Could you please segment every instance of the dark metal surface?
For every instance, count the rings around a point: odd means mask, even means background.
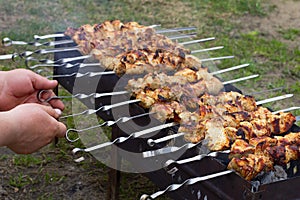
[[[300,193],[298,192],[300,181],[300,172],[299,162],[294,162],[292,167],[287,170],[290,178],[288,180],[262,185],[257,188],[253,188],[252,184],[234,173],[192,185],[188,187],[184,187],[174,192],[167,193],[171,198],[176,200],[221,199],[273,199],[300,199]],[[146,176],[159,187],[163,189],[172,184],[177,183],[182,183],[184,180],[226,170],[227,161],[207,157],[201,160],[180,165],[172,164],[166,168],[143,174]],[[111,92],[119,79],[116,75],[101,76],[101,80],[97,77],[93,78],[86,77],[79,79],[79,86],[76,90],[86,94],[94,92],[96,87],[96,92]],[[120,147],[134,152],[139,152],[152,149],[147,144],[145,139],[132,139],[120,145]],[[136,162],[136,158],[129,158],[121,158],[133,163],[139,168],[151,168],[151,163],[155,165],[156,158],[146,159],[142,162]],[[74,81],[74,76],[67,78],[57,78],[60,84],[71,93],[73,93]],[[95,103],[83,100],[83,103],[89,108],[96,108],[100,105],[111,104],[111,97],[98,99]],[[54,68],[54,74],[69,74],[77,71],[79,68],[73,68],[67,69],[63,67]],[[55,60],[62,58],[79,56],[80,52],[72,51],[74,52],[58,53],[55,54]],[[132,104],[130,108],[132,115],[148,112],[136,104]],[[187,158],[197,155],[198,151],[196,147],[184,153],[180,158]],[[105,120],[115,120],[110,113],[98,113],[99,116]],[[115,137],[128,135],[122,131],[116,126],[113,128]],[[240,91],[231,85],[227,85],[225,91]],[[86,71],[96,71],[100,68],[93,67],[83,69]],[[137,120],[137,123],[146,123],[147,117]],[[293,125],[292,131],[300,131],[299,127]],[[166,134],[166,130],[157,135],[158,138]],[[174,157],[171,155],[164,155],[168,160]],[[162,148],[164,144],[153,147],[156,149]],[[293,174],[295,167],[299,173]],[[121,160],[116,159],[116,165]],[[67,46],[62,44],[60,47]],[[173,170],[174,174],[169,172]],[[122,101],[122,96],[119,100]]]

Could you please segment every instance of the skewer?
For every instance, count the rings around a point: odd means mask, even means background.
[[[170,135],[163,137],[154,140],[150,138],[150,139],[147,140],[147,144],[151,147],[152,147],[156,144],[157,144],[171,140],[176,138],[181,137],[185,135],[185,133],[175,133],[177,134]],[[274,97],[276,98],[271,98],[263,100],[263,101],[257,102],[257,105],[260,105],[264,103],[264,101],[268,102],[276,101],[281,100],[285,98],[289,98],[292,96],[288,95],[284,95],[282,96],[278,96],[281,98]],[[287,112],[297,107],[293,107],[291,108],[285,109],[285,112]],[[276,114],[280,112],[282,112],[282,110],[280,110],[278,111],[272,112],[272,114]],[[153,153],[156,155],[157,155],[157,153]],[[169,153],[171,153],[172,152],[167,152]],[[168,151],[164,151],[166,152]],[[297,119],[296,120],[297,122]],[[149,152],[148,153],[149,155]]]
[[[66,118],[78,116],[83,115],[88,115],[96,113],[102,111],[106,111],[111,109],[115,107],[123,106],[124,105],[128,105],[133,103],[137,103],[141,101],[142,100],[136,99],[135,100],[131,100],[123,102],[110,105],[106,105],[101,107],[97,109],[88,109],[80,113],[71,114],[71,115],[62,116],[61,118]],[[230,81],[230,83],[233,83],[250,79],[258,77],[260,75],[252,75],[250,76],[241,78]],[[223,84],[228,84],[227,82],[223,82]],[[108,92],[107,94],[109,94]]]
[[[183,42],[182,42],[178,44],[184,45],[188,45],[198,43],[204,42],[208,41],[215,40],[215,37],[209,37],[211,38],[207,38],[195,40]]]
[[[18,45],[27,45],[39,47],[40,46],[52,46],[64,44],[70,44],[74,43],[74,41],[70,39],[68,40],[54,41],[39,43],[41,42],[36,42],[39,40],[43,40],[45,39],[66,37],[66,35],[62,34],[52,34],[40,36],[38,35],[34,35],[34,37],[35,41],[31,42],[19,41],[15,41],[11,39],[8,37],[3,38],[2,41],[3,45],[7,47],[7,46]],[[183,31],[194,30],[197,28],[193,27],[182,27],[184,28],[179,28],[160,30],[156,31],[158,34],[163,33],[167,33],[178,32]],[[192,33],[188,34],[185,34],[173,36],[168,37],[172,40],[178,39],[191,37],[196,35],[196,33]]]
[[[243,64],[241,65],[240,65],[224,69],[223,70],[219,70],[214,72],[210,72],[210,74],[215,75],[231,71],[242,68],[247,67],[251,64]]]
[[[49,78],[60,78],[76,76],[76,78],[79,77],[89,76],[87,77],[98,76],[115,74],[115,72],[113,71],[107,71],[105,72],[91,72],[83,73],[75,72],[70,74],[54,75],[50,75],[46,77]],[[210,73],[213,75],[215,75],[231,71],[235,70],[249,66],[249,64],[244,64],[242,65],[234,66],[226,69],[213,72]],[[84,63],[80,64],[76,64],[74,65],[67,63],[66,65],[67,67],[65,68],[71,68],[76,66],[80,66],[80,68],[82,68],[88,66],[100,66],[100,64],[99,63],[95,63],[85,64]],[[58,65],[61,66],[63,65]]]
[[[34,54],[45,54],[54,53],[65,52],[79,50],[78,47],[64,47],[62,48],[45,49],[41,49],[34,51],[26,51],[22,53],[19,54],[20,57],[28,57]]]
[[[73,47],[51,48],[53,49],[41,49],[34,51],[27,51],[17,54],[17,53],[5,55],[0,55],[0,60],[9,59],[13,59],[11,58],[16,57],[18,56],[22,57],[22,58],[31,56],[34,54],[42,54],[56,53],[63,52],[76,51],[80,51],[80,47],[78,46],[74,46]],[[193,54],[197,53],[210,51],[222,49],[225,47],[223,46],[219,46],[210,48],[204,49],[202,49],[191,51],[191,54]],[[192,40],[191,42],[193,42]]]
[[[16,53],[14,53],[12,54],[0,55],[0,60],[2,60],[13,59],[13,58],[18,56],[18,54]]]
[[[136,99],[135,100],[131,100],[127,101],[114,104],[102,106],[100,108],[96,109],[89,109],[82,111],[84,112],[78,113],[73,114],[60,117],[62,119],[72,117],[83,115],[89,115],[94,114],[101,111],[107,111],[112,109],[113,108],[119,107],[121,106],[128,105],[134,103],[140,102],[140,100]]]
[[[211,152],[207,154],[202,154],[189,158],[181,160],[173,161],[175,160],[170,160],[166,161],[166,163],[164,165],[165,169],[166,168],[172,164],[175,164],[180,165],[196,161],[199,161],[206,157],[216,157],[220,154],[226,154],[230,153],[230,150],[224,150],[226,151]]]
[[[83,73],[75,72],[70,74],[56,75],[50,75],[45,78],[49,78],[47,79],[56,78],[62,78],[75,76],[75,78],[79,78],[84,77],[86,76],[91,78],[91,77],[107,75],[115,74],[115,72],[113,71],[105,71],[103,72],[89,72]],[[93,64],[92,66],[94,66]]]
[[[87,59],[93,57],[90,55],[83,55],[85,56],[80,56],[68,58],[64,58],[54,61],[55,60],[45,59],[40,59],[40,60],[33,57],[27,57],[25,61],[26,66],[29,68],[30,68],[28,64],[29,61],[33,61],[38,62],[45,64],[63,64],[74,61],[82,60]]]
[[[206,62],[219,60],[228,59],[234,58],[234,56],[224,56],[222,57],[217,57],[204,59],[199,60],[202,62]]]
[[[40,60],[33,57],[27,57],[25,61],[26,67],[32,69],[38,67],[39,65],[30,66],[29,63],[31,61],[40,62],[38,63],[47,64],[53,64],[56,66],[57,66],[56,64],[65,64],[69,62],[85,59],[91,58],[94,56],[90,55],[83,55],[85,56],[81,56],[69,58],[65,58],[54,61],[55,60],[45,59],[40,59]],[[200,59],[200,62],[216,61],[217,60],[230,59],[235,57],[233,56],[225,56],[221,57],[217,57],[202,59]],[[50,66],[52,65],[48,65]]]
[[[300,108],[300,107],[290,107],[290,108],[279,110],[272,113],[276,114],[282,112],[287,112],[295,110],[299,110]],[[295,119],[298,121],[300,120]]]
[[[197,33],[191,33],[187,34],[183,34],[172,36],[167,37],[172,40],[184,39],[185,38],[190,38],[197,35]]]
[[[204,52],[212,51],[222,49],[225,47],[223,46],[219,46],[210,48],[195,50],[191,51],[191,54],[199,53]]]
[[[122,117],[114,121],[106,121],[100,124],[93,126],[81,129],[72,129],[72,128],[67,130],[66,133],[66,139],[70,142],[77,142],[75,141],[79,140],[79,136],[75,139],[70,139],[70,137],[69,135],[71,132],[79,134],[77,133],[79,133],[93,129],[105,126],[109,127],[115,124],[120,123],[125,123],[130,120],[141,117],[147,116],[152,114],[154,113],[144,113],[142,114],[130,117]]]
[[[72,64],[68,63],[58,64],[39,64],[31,66],[27,66],[28,68],[33,70],[34,69],[40,67],[59,67],[72,68],[77,67],[81,68],[95,66],[100,66],[100,63],[98,62],[96,63],[80,63]]]
[[[51,49],[40,49],[33,51],[26,51],[18,54],[18,53],[9,54],[5,55],[0,55],[0,60],[11,59],[12,59],[15,57],[22,57],[22,58],[31,56],[34,54],[44,54],[55,53],[73,51],[80,51],[80,47],[78,46],[74,46],[72,47],[53,48]],[[72,43],[68,41],[70,40],[66,40],[62,41],[58,41],[43,43],[36,42],[32,45],[38,46],[36,47],[41,46],[45,44],[48,46],[53,46],[63,44],[67,44]],[[189,45],[191,44],[203,42],[215,39],[216,38],[203,38],[205,39],[194,40],[186,42],[179,43],[179,44],[184,45]],[[202,49],[191,51],[192,54],[197,53],[209,51],[216,50],[224,48],[223,46],[217,46],[219,47],[215,47],[204,49]],[[8,39],[10,38],[4,38],[6,42],[4,45],[8,45],[9,40]],[[18,41],[13,41],[16,42]]]
[[[34,35],[34,39],[37,40],[41,40],[53,38],[58,38],[65,37],[65,34],[63,33],[59,33],[61,34],[51,34],[39,36],[40,35]]]
[[[52,96],[46,99],[44,99],[42,98],[43,94],[50,92],[49,90],[40,90],[37,95],[37,99],[41,102],[47,102],[47,103],[54,99],[67,99],[71,98],[84,99],[88,98],[95,99],[100,98],[106,96],[111,96],[127,94],[130,93],[127,91],[110,92],[108,93],[95,93],[87,94],[79,93],[74,95],[66,96]]]
[[[196,27],[181,27],[179,28],[174,28],[168,29],[156,30],[156,33],[160,34],[165,33],[170,33],[184,31],[196,30]]]
[[[158,30],[155,32],[160,34],[163,33],[168,33],[184,31],[194,30],[197,28],[195,27],[181,27],[180,28],[176,28],[166,29]],[[61,34],[55,34],[41,35],[43,36],[38,35],[34,35],[34,39],[36,40],[40,40],[49,39],[54,38],[52,39],[59,38],[67,36],[63,33],[59,33]],[[159,25],[150,25],[149,27],[153,28],[161,26]]]
[[[42,43],[36,41],[30,42],[18,41],[14,41],[7,37],[4,37],[2,41],[3,45],[7,47],[7,46],[16,45],[28,45],[37,47],[42,46],[52,46],[66,44],[71,44],[75,41],[71,40],[67,40],[55,41],[46,42]]]
[[[220,172],[204,176],[200,177],[192,178],[185,180],[183,183],[179,184],[173,184],[169,186],[164,190],[159,191],[151,195],[149,195],[145,194],[141,196],[140,200],[150,200],[155,199],[160,196],[168,192],[176,191],[182,187],[195,184],[196,183],[204,181],[218,177],[227,175],[228,174],[233,173],[233,171],[231,170],[227,170]]]
[[[112,145],[117,144],[123,143],[128,140],[132,138],[139,138],[153,132],[157,131],[177,125],[176,123],[172,122],[173,123],[164,124],[147,129],[140,131],[132,133],[127,137],[120,137],[111,142],[106,142],[92,147],[86,148],[74,148],[72,151],[73,154],[77,154],[79,152],[89,152],[101,149]],[[81,157],[75,160],[77,162],[84,160],[84,157]]]
[[[293,94],[287,94],[283,95],[267,99],[256,102],[258,106],[259,105],[264,104],[276,101],[281,100],[288,98],[293,97]]]
[[[112,142],[109,142],[101,144],[88,148],[84,149],[76,148],[72,151],[75,155],[78,151],[85,152],[89,152],[102,148],[109,146],[116,143],[122,143],[131,138],[136,138],[142,136],[143,136],[148,133],[149,133],[150,130],[161,130],[161,127],[167,128],[173,126],[177,125],[177,124],[173,122],[171,123],[170,123],[158,126],[148,129],[134,133],[133,133],[127,137],[120,137],[116,139]],[[192,143],[187,143],[179,147],[174,146],[162,148],[157,150],[143,152],[143,157],[145,158],[152,157],[164,154],[172,153],[176,151],[185,151],[189,149],[193,148],[202,143],[202,141],[199,142],[194,144]],[[79,162],[80,162],[85,158],[81,157],[77,159],[74,161]],[[177,134],[181,136],[184,134],[182,133]],[[161,139],[162,142],[166,139]],[[171,137],[166,138],[170,140]],[[274,100],[276,99],[274,98],[270,98]],[[226,151],[222,152],[225,153]],[[153,132],[155,131],[150,131]]]

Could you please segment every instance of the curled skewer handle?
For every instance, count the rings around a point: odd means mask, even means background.
[[[72,132],[77,134],[77,136],[80,131],[81,133],[81,130],[73,129],[68,129],[66,132],[65,136],[68,141],[73,143],[74,142],[78,141],[79,140],[79,136],[78,135],[75,139],[71,139],[70,134],[71,132],[72,134]]]
[[[51,100],[56,99],[60,99],[60,97],[56,96],[52,96],[45,98],[42,97],[46,94],[48,94],[52,92],[49,90],[39,90],[37,94],[37,97],[38,101],[43,103],[44,102],[49,103]]]

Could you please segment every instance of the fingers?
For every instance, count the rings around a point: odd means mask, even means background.
[[[38,90],[45,89],[43,90],[51,89],[55,88],[58,84],[59,83],[55,80],[48,80],[48,79],[33,72],[29,74],[31,75],[30,76],[32,83],[33,87],[37,90]]]
[[[48,106],[45,106],[41,105],[42,109],[45,111],[51,116],[55,118],[53,123],[57,124],[56,125],[55,136],[58,137],[64,137],[66,133],[67,129],[65,125],[64,123],[63,125],[63,123],[56,120],[60,116],[61,112],[62,111],[58,109],[54,109]]]
[[[60,114],[57,110],[52,108],[53,107],[42,105],[38,105],[51,116],[56,119],[58,119],[60,115]]]
[[[58,129],[57,130],[56,137],[63,138],[61,137],[65,137],[65,136],[67,129],[65,125],[61,122],[57,122]]]

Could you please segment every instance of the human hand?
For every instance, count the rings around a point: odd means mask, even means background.
[[[0,127],[3,131],[0,132],[0,146],[6,146],[15,152],[21,154],[28,154],[34,152],[38,150],[42,147],[48,144],[56,137],[64,137],[66,132],[66,126],[62,123],[56,120],[59,116],[59,114],[56,110],[49,106],[41,105],[39,104],[29,103],[27,104],[22,104],[6,112],[0,112]]]
[[[54,80],[50,80],[35,73],[29,70],[23,69],[18,69],[5,72],[0,72],[0,110],[5,111],[9,110],[13,108],[18,105],[25,103],[40,103],[37,98],[37,94],[39,90],[50,90],[56,87],[58,83]],[[59,99],[54,99],[48,103],[53,107],[62,110],[64,109],[64,105]],[[50,96],[54,96],[54,92],[51,92]]]

